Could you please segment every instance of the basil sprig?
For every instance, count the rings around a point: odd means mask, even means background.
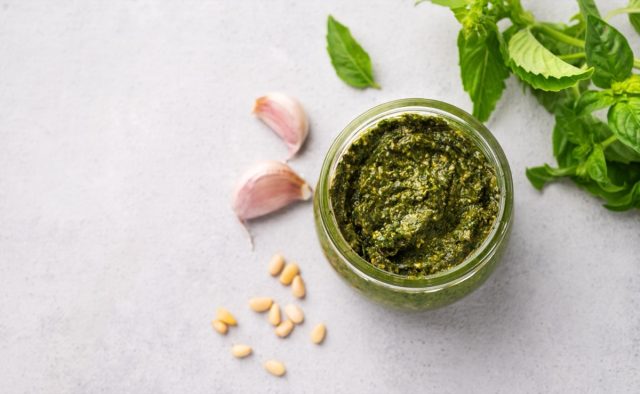
[[[547,183],[563,178],[570,178],[580,187],[604,200],[606,208],[613,210],[626,210],[640,207],[640,76],[631,71],[640,67],[640,60],[635,59],[627,39],[606,21],[618,14],[628,14],[631,23],[640,34],[640,0],[630,0],[628,7],[613,11],[606,16],[601,15],[594,0],[577,0],[581,12],[572,18],[569,24],[540,22],[522,7],[520,0],[430,0],[436,4],[449,7],[461,25],[458,41],[462,85],[472,99],[474,115],[482,121],[488,120],[505,87],[504,81],[511,71],[556,118],[552,139],[557,166],[544,165],[527,169],[527,176],[534,187],[541,190]]]
[[[498,35],[498,31],[492,24],[483,29],[475,30],[468,32],[460,31],[458,38],[458,43],[461,73],[464,90],[468,92],[474,103],[473,113],[477,118],[487,120],[505,88],[504,80],[509,76],[509,71],[502,57]]]

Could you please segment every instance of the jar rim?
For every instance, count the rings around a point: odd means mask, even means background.
[[[383,286],[412,291],[435,291],[458,283],[470,277],[489,261],[509,231],[513,207],[513,184],[509,164],[501,147],[490,131],[480,122],[471,115],[459,108],[441,101],[419,98],[406,98],[383,103],[372,108],[359,115],[342,130],[331,145],[322,165],[317,192],[320,218],[328,239],[342,256],[351,270],[365,279],[377,282]],[[344,153],[355,139],[384,119],[396,117],[406,113],[417,113],[429,116],[437,116],[454,125],[472,139],[495,169],[500,192],[499,210],[491,230],[481,244],[461,262],[450,269],[427,276],[414,278],[396,274],[376,267],[354,251],[343,236],[334,214],[329,190],[338,164]]]

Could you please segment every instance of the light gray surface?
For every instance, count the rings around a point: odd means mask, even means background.
[[[481,289],[457,304],[435,312],[412,314],[390,311],[366,301],[341,282],[323,258],[314,234],[311,204],[302,204],[252,224],[256,245],[254,253],[229,208],[229,195],[237,176],[257,159],[284,158],[285,146],[250,113],[253,99],[266,91],[281,90],[301,98],[311,118],[312,131],[303,153],[290,164],[315,184],[325,151],[342,127],[357,114],[380,102],[403,97],[429,97],[471,108],[459,81],[455,43],[458,26],[447,10],[426,3],[416,8],[411,0],[341,1],[39,1],[6,1],[0,5],[0,361],[0,386],[5,393],[169,393],[334,392],[338,393],[481,392],[634,392],[640,385],[640,253],[639,214],[609,213],[598,202],[567,183],[550,186],[541,196],[525,181],[524,167],[552,160],[550,137],[553,120],[512,78],[489,126],[501,142],[513,168],[516,196],[514,232],[503,264]],[[291,295],[266,274],[266,260],[277,249],[301,264],[308,285],[307,322],[284,341],[275,338],[264,318],[248,311],[247,298],[265,294],[287,303]],[[325,20],[328,13],[348,25],[372,57],[377,78],[384,89],[357,91],[337,80],[325,52]],[[524,1],[540,19],[565,20],[578,9],[573,1]],[[216,307],[223,305],[237,313],[242,325],[225,338],[213,333],[209,324]],[[284,360],[290,373],[283,380],[268,376],[259,365],[269,356]],[[325,321],[330,329],[325,345],[317,349],[307,339],[312,322]],[[229,346],[236,341],[254,345],[255,355],[241,362],[230,357]],[[640,41],[622,16],[613,21],[633,38],[636,52]],[[604,9],[608,11],[625,2],[611,0]]]

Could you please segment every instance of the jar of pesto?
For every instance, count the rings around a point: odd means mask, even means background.
[[[357,117],[339,134],[325,157],[314,199],[314,214],[317,233],[325,256],[340,276],[361,293],[373,300],[389,306],[415,310],[431,309],[447,305],[465,296],[482,284],[492,272],[499,261],[510,231],[513,207],[513,187],[510,169],[503,151],[489,130],[480,122],[464,111],[447,103],[424,99],[402,99],[376,106]]]

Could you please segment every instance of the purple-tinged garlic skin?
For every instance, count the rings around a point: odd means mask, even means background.
[[[266,124],[279,136],[283,139],[288,148],[288,155],[287,160],[295,156],[305,141],[309,131],[309,126],[308,119],[303,107],[297,99],[283,93],[278,92],[274,92],[258,98],[255,102],[253,112],[256,116]]]
[[[263,161],[253,166],[243,174],[233,194],[233,209],[240,220],[244,221],[271,213],[299,200],[308,200],[312,194],[312,188],[286,164],[278,161]]]

